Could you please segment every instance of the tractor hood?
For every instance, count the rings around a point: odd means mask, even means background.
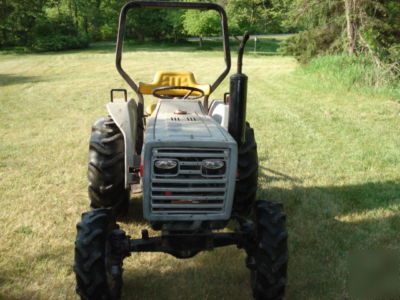
[[[151,221],[229,220],[231,212],[235,188],[237,164],[237,143],[222,126],[204,112],[202,103],[194,100],[179,100],[169,99],[160,101],[153,113],[147,121],[147,125],[142,154],[142,166],[143,206],[145,218]],[[220,175],[203,175],[202,164],[205,160],[223,161],[225,167]],[[166,160],[176,162],[176,174],[155,172],[156,161]],[[200,192],[193,193],[194,184]],[[220,193],[216,196],[215,188],[221,189]],[[162,193],[165,191],[171,194]]]
[[[232,139],[224,128],[219,125],[216,121],[205,113],[201,102],[194,100],[187,100],[167,99],[159,102],[154,112],[148,121],[147,128],[146,141],[208,141],[231,142]]]

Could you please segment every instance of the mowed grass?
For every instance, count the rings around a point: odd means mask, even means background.
[[[307,77],[295,70],[299,67],[292,57],[251,54],[245,58],[244,72],[249,76],[249,86],[247,118],[255,129],[260,161],[259,198],[283,202],[286,210],[290,254],[287,299],[343,299],[351,296],[351,257],[356,253],[382,249],[400,249],[400,104],[383,93],[371,95],[337,86],[319,85],[317,77]],[[82,51],[31,55],[0,55],[0,219],[2,231],[0,238],[0,299],[75,299],[75,278],[72,271],[75,225],[80,219],[80,214],[88,209],[86,171],[88,143],[91,125],[99,117],[105,115],[110,88],[128,88],[115,70],[113,48],[105,46]],[[124,299],[251,299],[249,274],[244,264],[244,252],[232,246],[202,253],[190,260],[179,260],[167,255],[155,253],[134,254],[124,261]],[[164,69],[194,71],[200,83],[211,82],[223,68],[222,54],[212,51],[194,51],[195,47],[186,46],[179,50],[150,48],[132,49],[122,57],[127,70],[135,80],[150,81],[156,71]],[[130,211],[135,220],[120,224],[132,237],[139,237],[140,229],[148,227],[141,217],[140,198],[133,198]],[[219,99],[228,88],[227,79],[214,95]]]

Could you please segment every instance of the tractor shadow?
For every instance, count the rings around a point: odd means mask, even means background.
[[[392,284],[383,285],[381,281],[373,279],[380,277],[376,275],[381,267],[377,262],[377,271],[367,268],[367,259],[354,268],[353,259],[370,250],[383,251],[390,249],[397,249],[397,257],[400,257],[400,237],[398,233],[400,229],[400,180],[377,182],[368,182],[361,184],[338,186],[303,186],[301,181],[290,179],[286,176],[278,176],[280,181],[291,181],[292,188],[273,187],[258,190],[258,199],[280,202],[284,204],[284,210],[287,216],[288,243],[290,256],[289,265],[289,279],[287,295],[287,299],[346,299],[398,299],[400,295],[400,288]],[[266,182],[275,182],[276,178],[271,179],[268,172],[265,176]],[[376,261],[374,255],[370,255],[370,262],[372,257]],[[399,267],[396,273],[400,274]],[[366,274],[363,278],[360,274]],[[371,290],[373,286],[375,291]]]
[[[358,289],[352,287],[353,278],[363,278],[356,275],[365,269],[351,267],[353,255],[368,250],[400,249],[400,210],[400,180],[377,182],[368,182],[360,184],[337,186],[305,186],[300,178],[296,178],[278,171],[265,168],[260,168],[260,179],[276,185],[266,189],[260,188],[258,192],[258,199],[282,202],[287,216],[287,228],[289,235],[288,245],[290,254],[287,299],[348,299],[355,295],[355,299],[364,299],[359,293],[371,286],[378,286],[379,282],[371,284],[366,281],[372,277],[367,275],[364,282],[358,282]],[[132,258],[128,258],[125,266],[123,299],[251,299],[248,269],[244,265],[245,253],[234,246],[230,246],[209,252],[204,252],[189,260],[179,260],[165,254],[155,253],[132,254]],[[390,290],[377,296],[384,295],[400,295],[398,285],[381,288]],[[132,201],[133,215],[138,217],[133,211],[141,212],[140,201]],[[292,183],[287,188],[279,187],[280,182]]]
[[[143,198],[141,193],[137,193],[139,194],[133,194],[130,199],[128,211],[125,216],[119,217],[118,220],[119,221],[126,224],[131,224],[135,223],[139,225],[148,225],[147,221],[144,219],[143,214]]]
[[[251,299],[249,272],[245,266],[245,260],[244,251],[238,250],[235,246],[216,249],[211,252],[204,252],[199,254],[193,258],[185,260],[180,260],[166,254],[150,253],[152,254],[132,254],[133,267],[128,265],[124,269],[124,276],[123,299],[241,299]]]
[[[303,181],[302,179],[296,178],[280,172],[263,166],[259,166],[258,173],[259,171],[259,175],[260,179],[261,177],[265,178],[266,182],[271,183],[271,182],[280,181],[287,181],[293,183],[293,184],[302,183]]]
[[[21,84],[28,83],[35,83],[43,81],[43,78],[40,76],[25,76],[10,74],[0,74],[0,87],[4,87],[5,86]]]

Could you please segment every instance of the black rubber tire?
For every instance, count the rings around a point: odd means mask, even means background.
[[[117,215],[122,215],[127,212],[129,205],[130,191],[125,188],[124,141],[123,136],[118,127],[110,117],[105,117],[97,120],[92,128],[92,133],[90,139],[88,169],[88,182],[89,180],[88,190],[91,208],[103,208],[112,207],[115,211]]]
[[[259,300],[276,300],[283,299],[285,293],[285,289],[287,278],[288,251],[287,246],[287,233],[285,229],[285,221],[286,217],[282,210],[282,205],[276,202],[258,201],[256,205],[256,219],[257,231],[256,246],[250,253],[247,259],[247,265],[250,269],[251,275],[251,282],[254,299]]]
[[[249,214],[256,200],[256,196],[258,181],[258,161],[257,146],[254,135],[254,130],[250,126],[248,122],[246,122],[246,129],[245,133],[246,139],[245,143],[238,148],[238,169],[239,177],[236,182],[235,193],[235,197],[233,207],[233,212],[238,214],[244,216]]]
[[[110,263],[111,259],[110,248],[110,239],[112,230],[119,229],[117,225],[110,209],[96,209],[82,214],[82,221],[77,224],[77,236],[75,244],[75,262],[73,268],[76,275],[76,280],[77,284],[76,291],[82,299],[102,299],[106,300],[111,299],[119,299],[121,295],[122,281],[122,259],[116,264],[115,259],[113,260],[113,275],[112,275]]]

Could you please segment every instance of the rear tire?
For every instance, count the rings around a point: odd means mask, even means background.
[[[111,234],[113,230],[119,230],[117,225],[110,209],[97,209],[82,214],[82,221],[77,224],[77,236],[75,244],[75,262],[73,268],[76,275],[76,280],[77,284],[76,291],[82,299],[95,299],[114,300],[120,298],[122,285],[122,258],[112,254],[111,249]]]
[[[125,189],[125,185],[124,140],[123,135],[113,120],[110,117],[98,119],[93,126],[90,141],[89,151],[88,174],[89,185],[88,190],[91,208],[103,208],[112,207],[115,211],[117,215],[121,215],[127,212],[129,204],[130,191]]]
[[[255,245],[254,249],[248,249],[248,256],[246,262],[248,268],[250,268],[251,282],[254,299],[259,300],[276,300],[283,299],[285,293],[285,289],[287,277],[287,264],[288,260],[287,239],[287,233],[285,229],[285,221],[286,217],[282,210],[282,205],[275,202],[259,201],[256,206],[256,221],[257,229]]]
[[[238,167],[239,178],[236,183],[234,204],[233,205],[233,212],[243,216],[248,215],[255,202],[258,182],[258,161],[257,146],[254,135],[254,130],[250,126],[248,122],[246,122],[245,136],[246,140],[244,144],[239,147],[238,152]]]

